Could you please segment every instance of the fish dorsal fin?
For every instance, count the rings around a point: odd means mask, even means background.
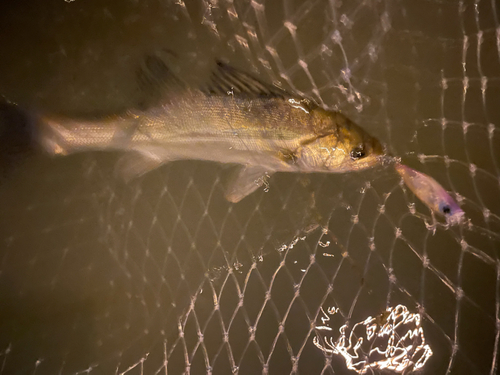
[[[262,82],[252,76],[218,60],[217,62],[217,66],[212,75],[210,83],[206,91],[210,94],[216,94],[223,95],[234,94],[251,97],[283,98],[291,97],[286,91],[270,84]]]
[[[138,85],[142,99],[145,101],[144,106],[154,105],[159,102],[169,102],[172,96],[177,92],[185,90],[187,86],[186,83],[176,76],[168,66],[165,60],[176,56],[173,52],[167,51],[168,55],[160,57],[159,53],[149,55],[144,58],[136,72]]]

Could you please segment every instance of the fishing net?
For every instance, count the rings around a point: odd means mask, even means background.
[[[42,155],[31,156],[1,186],[0,321],[0,374],[232,374],[336,374],[409,373],[420,369],[425,374],[497,374],[500,333],[500,110],[500,23],[496,1],[360,1],[226,0],[100,3],[62,0],[37,7],[12,6],[8,13],[11,45],[41,45],[6,54],[1,64],[3,94],[14,101],[61,112],[108,112],[137,100],[156,100],[153,94],[135,90],[134,70],[143,55],[169,52],[172,69],[187,80],[202,81],[218,58],[269,82],[317,101],[323,107],[342,112],[388,146],[388,151],[406,164],[435,178],[461,205],[468,219],[463,225],[448,227],[409,191],[391,166],[351,174],[313,175],[275,174],[260,190],[234,205],[223,198],[228,167],[191,160],[171,163],[128,184],[112,176],[117,154],[91,153],[52,159]]]

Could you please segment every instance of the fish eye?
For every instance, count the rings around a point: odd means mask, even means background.
[[[446,205],[445,204],[442,208],[442,212],[445,214],[449,214],[451,213],[451,209],[450,206]]]
[[[362,158],[366,156],[366,154],[363,146],[357,146],[359,147],[355,147],[350,153],[350,156],[352,160],[356,160]]]

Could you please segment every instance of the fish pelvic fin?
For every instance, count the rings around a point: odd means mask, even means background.
[[[230,178],[227,185],[225,196],[229,202],[236,203],[252,193],[260,187],[264,185],[268,188],[269,184],[267,180],[273,174],[268,172],[263,168],[259,166],[240,166]]]
[[[119,176],[127,183],[134,179],[139,177],[159,167],[166,162],[166,161],[152,154],[147,154],[136,151],[132,151],[125,154],[119,159],[115,167],[115,175]]]

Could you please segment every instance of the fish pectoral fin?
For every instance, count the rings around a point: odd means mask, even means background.
[[[272,173],[267,172],[266,169],[259,166],[255,167],[243,166],[238,168],[231,177],[227,186],[225,196],[227,200],[233,203],[237,203],[263,185],[269,186],[268,180]]]
[[[135,152],[129,152],[122,156],[118,161],[115,168],[115,173],[123,178],[127,182],[128,182],[152,170],[157,168],[166,162],[159,158],[154,155],[146,154],[139,152],[133,151]]]
[[[288,149],[280,149],[278,153],[278,158],[287,164],[294,165],[292,164],[296,164],[297,160],[297,156],[296,152]]]

